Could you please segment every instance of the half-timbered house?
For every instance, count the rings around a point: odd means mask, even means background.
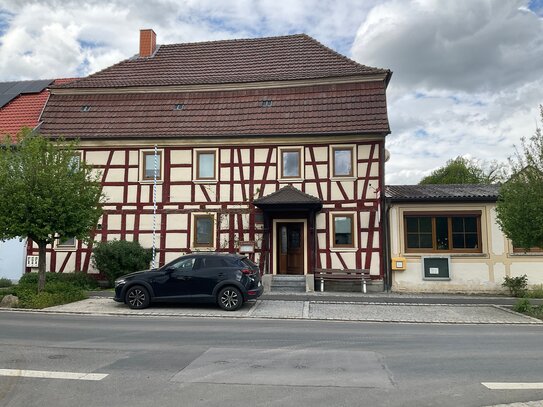
[[[392,73],[388,70],[364,66],[339,54],[306,35],[165,45],[157,46],[153,30],[142,30],[140,34],[140,54],[73,83],[54,88],[42,116],[41,134],[80,139],[82,158],[101,172],[103,188],[107,198],[102,219],[96,229],[95,240],[127,239],[139,241],[143,246],[151,247],[155,228],[159,266],[184,253],[200,250],[240,251],[249,253],[266,274],[312,275],[314,268],[369,269],[378,288],[383,275],[381,251],[383,237],[381,203],[383,194],[385,137],[389,132],[385,92]],[[77,270],[93,272],[91,258],[92,248],[72,239],[55,246],[48,251],[48,269],[58,272]],[[157,166],[156,217],[153,213],[155,163]]]

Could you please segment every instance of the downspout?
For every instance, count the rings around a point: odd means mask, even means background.
[[[384,239],[385,242],[384,247],[384,262],[386,291],[390,292],[392,286],[391,255],[391,247],[390,214],[390,210],[392,206],[390,199],[385,196],[384,201],[384,230],[385,228]]]

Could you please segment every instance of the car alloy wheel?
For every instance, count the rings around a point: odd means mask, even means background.
[[[229,311],[236,310],[241,307],[243,300],[240,292],[237,288],[231,287],[226,287],[220,291],[219,296],[219,306],[223,309]]]
[[[150,301],[148,292],[144,287],[136,286],[129,289],[126,295],[126,302],[131,309],[139,309],[146,308],[149,304]]]

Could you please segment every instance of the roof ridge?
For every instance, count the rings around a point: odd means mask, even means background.
[[[297,34],[278,35],[274,36],[262,37],[233,38],[229,39],[198,41],[184,42],[169,44],[161,44],[162,47],[170,47],[188,45],[197,45],[214,44],[218,44],[228,42],[240,42],[251,41],[267,40],[285,38],[306,37],[313,38],[304,33],[295,33]]]
[[[380,68],[362,64],[344,55],[325,45],[316,39],[308,35],[309,34],[302,33],[300,35],[312,41],[318,45],[325,50],[340,58],[345,60],[350,63],[352,63],[360,67],[367,68],[375,69],[376,70],[380,70],[384,72],[392,72],[388,69]]]

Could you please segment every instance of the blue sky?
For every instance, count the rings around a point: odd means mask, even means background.
[[[139,28],[154,28],[160,43],[169,43],[279,35],[304,32],[339,52],[367,65],[388,68],[394,72],[388,91],[389,112],[392,131],[386,142],[392,156],[386,167],[387,183],[415,183],[426,174],[458,155],[486,160],[505,160],[522,136],[533,135],[538,117],[538,106],[543,99],[543,0],[341,0],[228,0],[160,0],[106,1],[4,0],[0,8],[0,81],[81,76],[94,72],[137,53]]]

